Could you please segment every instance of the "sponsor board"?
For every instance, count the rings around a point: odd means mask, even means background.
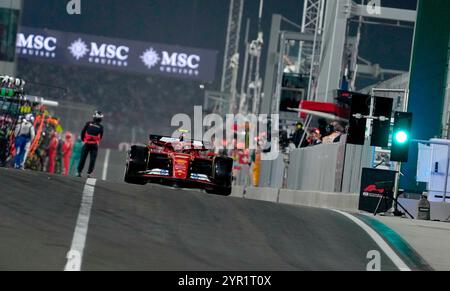
[[[369,168],[363,168],[361,182],[361,187],[359,203],[359,210],[366,211],[371,213],[375,212],[378,205],[380,204],[377,213],[382,213],[388,211],[392,206],[393,193],[394,189],[396,175],[395,171],[382,170]]]
[[[56,58],[56,51],[58,43],[59,35],[43,32],[33,32],[35,31],[27,33],[19,32],[17,36],[16,47],[16,52],[19,57],[28,56],[26,57],[47,58]]]
[[[191,79],[210,83],[215,80],[217,61],[217,51],[144,42],[73,33],[24,27],[20,27],[16,44],[16,52],[18,56],[24,58],[37,59],[71,65],[79,65],[140,74],[154,74],[172,77]]]

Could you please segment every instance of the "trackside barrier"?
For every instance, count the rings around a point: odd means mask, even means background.
[[[309,191],[305,191],[273,188],[255,188],[251,187],[246,189],[244,195],[244,187],[234,186],[232,197],[244,198],[247,199],[281,203],[283,204],[322,208],[333,209],[354,212],[358,211],[359,195],[350,193],[333,193]]]
[[[233,186],[232,191],[231,197],[242,198],[244,198],[244,187],[242,186]]]
[[[359,195],[350,193],[332,193],[294,190],[270,188],[247,188],[244,195],[244,187],[240,186],[234,186],[231,197],[241,198],[271,202],[277,202],[282,204],[339,210],[351,212],[358,212]],[[431,202],[431,220],[436,220],[445,221],[450,211],[450,204]],[[419,200],[413,199],[400,198],[399,200],[406,209],[417,219],[418,205]]]
[[[342,177],[342,167],[340,170],[338,161],[342,159],[339,154],[340,150],[344,145],[338,144],[325,144],[312,147],[297,149],[291,152],[290,157],[290,161],[288,171],[287,188],[301,190],[309,190],[329,192],[339,191],[341,185],[336,182],[336,176],[339,175]]]
[[[276,188],[256,188],[250,187],[252,188],[247,188],[246,191],[244,198],[254,200],[258,200],[270,202],[278,202],[279,194],[279,190]]]
[[[369,145],[364,146],[346,145],[343,143],[325,144],[307,148],[297,149],[291,152],[287,177],[287,188],[295,190],[310,191],[332,193],[336,192],[351,193],[359,193],[361,172],[362,168],[370,166],[371,154]]]
[[[354,212],[358,210],[359,196],[360,195],[348,193],[337,193],[315,192],[310,192],[294,190],[288,190],[284,189],[280,191],[279,202],[284,204],[304,206],[341,210]]]

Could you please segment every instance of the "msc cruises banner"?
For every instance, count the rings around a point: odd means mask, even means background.
[[[217,59],[217,51],[134,41],[58,31],[21,27],[17,38],[16,51],[18,57],[40,60],[72,65],[83,65],[97,68],[144,74],[156,74],[171,77],[183,78],[212,83],[215,78]]]

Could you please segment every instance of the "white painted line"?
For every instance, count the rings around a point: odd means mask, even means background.
[[[90,217],[92,207],[93,203],[94,193],[96,183],[96,179],[87,179],[83,192],[81,205],[75,229],[71,248],[67,255],[67,263],[64,270],[67,271],[81,271],[82,260],[87,236]]]
[[[363,229],[375,242],[383,251],[395,265],[400,271],[412,271],[406,264],[395,252],[378,233],[369,226],[362,221],[356,217],[348,213],[337,210],[332,210],[345,216],[351,220]]]
[[[107,177],[109,163],[110,155],[110,149],[107,149],[105,155],[104,163],[103,165],[102,180],[105,181],[106,181]]]

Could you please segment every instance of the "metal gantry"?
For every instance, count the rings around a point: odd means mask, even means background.
[[[248,40],[248,34],[249,22],[247,26],[246,39],[246,47],[244,67],[243,73],[242,88],[240,98],[239,113],[245,114],[250,113],[258,114],[260,107],[262,91],[262,82],[260,69],[261,63],[261,56],[264,43],[264,40],[262,28],[262,21],[264,4],[264,0],[260,0],[258,24],[258,33],[257,38],[250,42]]]
[[[386,7],[380,7],[382,13],[378,13],[369,9],[367,0],[359,0],[361,5],[349,0],[334,0],[326,2],[324,17],[320,63],[317,81],[317,88],[313,88],[312,94],[316,96],[315,100],[325,102],[334,102],[333,91],[341,87],[344,75],[346,77],[350,87],[354,87],[355,83],[355,79],[357,75],[368,75],[377,78],[381,73],[390,74],[402,74],[402,71],[382,69],[379,65],[368,62],[365,64],[358,63],[363,59],[359,56],[358,46],[360,41],[360,33],[353,37],[348,36],[348,27],[349,21],[357,21],[359,28],[359,32],[362,24],[376,25],[385,25],[399,27],[406,27],[403,23],[415,23],[417,15],[416,11]]]
[[[242,20],[244,4],[244,0],[230,0],[229,16],[225,49],[223,68],[221,86],[221,92],[226,93],[230,93],[230,110],[235,107],[236,93],[236,85],[239,63],[239,45]]]
[[[304,6],[302,20],[302,25],[301,32],[316,35],[320,35],[322,31],[323,18],[324,6],[324,0],[304,0]],[[313,42],[315,43],[307,42],[300,42],[299,59],[299,73],[306,75],[310,74],[313,68],[312,67],[316,64],[315,60],[320,59],[320,42]]]

